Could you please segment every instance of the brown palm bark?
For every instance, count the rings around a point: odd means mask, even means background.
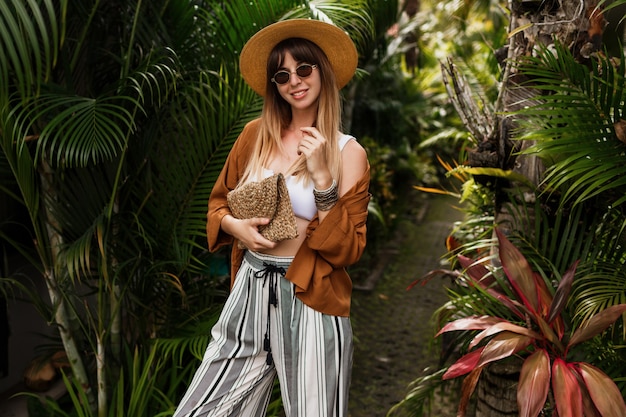
[[[520,85],[529,81],[523,74],[517,73],[513,64],[525,56],[530,56],[537,47],[553,45],[555,41],[570,48],[575,57],[582,63],[588,60],[592,53],[598,52],[602,46],[602,35],[606,22],[601,11],[597,9],[597,0],[527,1],[521,2],[512,0],[508,6],[512,10],[509,33],[513,34],[507,47],[504,76],[497,111],[510,112],[531,105],[536,94],[531,88]],[[541,178],[543,167],[536,157],[510,157],[510,151],[513,147],[509,134],[516,121],[512,118],[501,118],[498,122],[500,128],[495,130],[498,134],[494,138],[499,152],[498,159],[502,168],[513,169],[523,174],[536,183]],[[525,143],[521,146],[530,146],[532,143]]]

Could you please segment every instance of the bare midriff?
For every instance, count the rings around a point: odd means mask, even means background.
[[[291,239],[285,240],[280,242],[272,249],[265,250],[261,252],[271,255],[278,256],[295,256],[306,236],[307,227],[310,222],[311,221],[297,217],[296,216],[296,221],[298,233],[298,237]]]

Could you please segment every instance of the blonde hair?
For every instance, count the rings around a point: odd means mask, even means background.
[[[252,154],[240,183],[244,183],[251,178],[262,179],[263,168],[268,166],[272,155],[285,153],[282,144],[282,131],[289,126],[292,118],[291,107],[279,94],[276,86],[271,82],[271,78],[281,66],[287,51],[291,54],[296,61],[317,65],[320,76],[321,86],[315,126],[323,136],[327,139],[326,156],[332,176],[340,183],[341,163],[341,156],[338,142],[341,125],[341,103],[334,72],[324,52],[313,42],[300,38],[290,38],[279,43],[271,52],[268,60],[267,69],[266,94],[261,117],[261,123],[256,143]],[[306,161],[304,157],[300,157],[285,175],[294,174],[307,184],[312,179],[306,168]]]

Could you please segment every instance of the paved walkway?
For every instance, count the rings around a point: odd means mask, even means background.
[[[430,345],[433,339],[433,326],[431,319],[432,313],[446,301],[444,285],[448,281],[435,279],[425,286],[417,286],[407,292],[406,287],[429,271],[441,267],[442,257],[446,252],[445,239],[451,230],[455,221],[463,218],[463,213],[452,207],[457,201],[449,197],[429,196],[422,215],[407,217],[398,228],[399,233],[393,244],[396,253],[388,257],[381,275],[371,290],[355,290],[353,297],[352,318],[355,340],[354,366],[350,402],[350,417],[384,417],[389,409],[403,399],[411,382],[418,377],[425,374],[424,369],[437,364],[437,353]],[[437,404],[432,415],[438,417],[454,416],[455,406]]]

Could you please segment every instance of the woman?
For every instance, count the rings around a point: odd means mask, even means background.
[[[273,24],[261,30],[248,41],[240,56],[241,73],[248,84],[265,99],[261,117],[247,124],[232,149],[210,196],[207,227],[209,250],[214,251],[225,245],[232,245],[231,266],[231,292],[212,334],[212,340],[191,384],[175,412],[176,417],[209,416],[265,416],[276,374],[279,380],[286,417],[346,417],[352,361],[352,333],[349,318],[352,285],[345,268],[359,260],[364,250],[369,192],[369,166],[365,151],[351,136],[340,133],[340,90],[353,76],[357,63],[357,52],[350,38],[335,26],[315,20],[295,19]],[[238,219],[233,216],[227,202],[228,192],[249,181],[259,181],[276,173],[284,173],[296,220],[298,237],[277,242],[268,240],[259,233],[259,228],[271,220],[266,218]]]

